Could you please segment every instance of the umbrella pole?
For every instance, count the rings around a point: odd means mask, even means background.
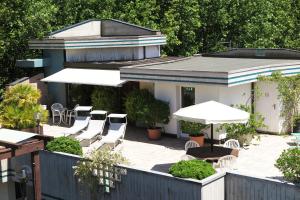
[[[211,124],[211,141],[210,139],[211,145],[211,151],[213,151],[213,124]]]

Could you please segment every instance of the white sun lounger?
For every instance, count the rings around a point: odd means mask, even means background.
[[[102,136],[102,135],[105,125],[107,117],[107,111],[97,110],[95,110],[90,113],[92,117],[91,121],[90,119],[87,129],[87,130],[84,131],[79,135],[75,137],[78,141],[79,140],[82,146],[88,146],[97,139],[98,136]],[[96,120],[92,118],[95,116],[96,115],[105,115],[105,118],[102,120]]]
[[[110,125],[107,135],[103,137],[102,142],[106,144],[113,144],[113,147],[115,147],[118,141],[121,142],[123,141],[126,129],[126,123],[114,123]]]
[[[73,126],[67,129],[63,132],[64,136],[70,136],[74,135],[78,133],[87,127],[89,123],[90,119],[90,117],[88,116],[82,117],[84,116],[79,116],[75,118],[75,122],[74,122]]]
[[[123,140],[125,135],[127,125],[127,121],[126,114],[111,114],[109,115],[108,116],[110,125],[109,126],[109,127],[107,135],[103,136],[99,143],[92,145],[92,148],[97,149],[101,147],[102,145],[106,144],[113,145],[113,149],[119,142],[120,144]],[[111,118],[125,118],[125,122],[123,123],[116,123],[111,121]]]

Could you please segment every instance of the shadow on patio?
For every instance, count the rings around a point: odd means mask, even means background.
[[[180,139],[175,135],[162,134],[162,136],[160,140],[152,140],[148,139],[147,134],[147,130],[144,128],[136,127],[132,126],[128,126],[126,132],[125,136],[125,140],[137,142],[152,144],[156,145],[160,145],[170,149],[179,150],[184,150],[184,147],[186,140],[181,138]]]

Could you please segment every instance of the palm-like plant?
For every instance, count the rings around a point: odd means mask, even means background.
[[[0,105],[0,122],[3,127],[7,128],[18,129],[31,128],[36,126],[36,121],[34,117],[34,113],[41,113],[41,121],[44,122],[46,121],[48,116],[48,112],[42,108],[43,107],[39,104],[39,100],[41,95],[39,90],[28,84],[21,84],[10,88],[4,93],[3,100]]]

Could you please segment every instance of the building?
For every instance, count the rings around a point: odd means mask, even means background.
[[[95,85],[119,87],[126,90],[133,87],[145,88],[153,92],[156,98],[169,102],[172,113],[182,107],[210,100],[214,100],[229,105],[246,104],[254,106],[256,110],[264,116],[267,127],[261,131],[276,132],[284,131],[282,125],[283,121],[280,117],[280,105],[276,85],[272,83],[257,83],[257,77],[262,76],[269,76],[275,71],[280,71],[286,75],[295,75],[300,73],[300,52],[287,49],[232,49],[226,52],[197,55],[188,58],[174,57],[160,57],[160,46],[166,44],[166,38],[160,32],[115,20],[88,20],[52,33],[48,37],[41,40],[30,40],[29,45],[30,49],[43,49],[43,58],[19,61],[16,63],[22,67],[43,67],[46,78],[42,80],[48,82],[48,91],[51,102],[69,103],[70,91],[74,85]],[[180,135],[180,129],[176,120],[172,119],[164,128],[167,133]],[[261,88],[262,94],[259,98],[254,96],[256,85]],[[220,132],[214,139],[221,139],[224,135]]]

